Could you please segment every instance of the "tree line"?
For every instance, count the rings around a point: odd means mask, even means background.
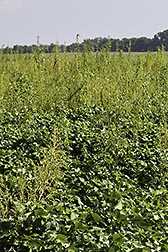
[[[37,45],[29,45],[31,46],[23,45],[14,45],[12,48],[8,47],[4,47],[0,50],[2,50],[4,54],[11,53],[32,53],[36,51],[42,51],[45,53],[51,53],[55,52],[56,48],[56,46],[58,46],[60,51],[62,52],[67,51],[67,52],[84,51],[82,50],[97,52],[95,51],[108,50],[112,52],[119,51],[127,52],[130,51],[135,52],[139,52],[156,51],[160,48],[164,48],[165,51],[168,51],[168,30],[164,30],[166,31],[156,33],[153,38],[142,37],[136,38],[135,37],[131,38],[114,39],[112,38],[102,38],[100,37],[92,39],[85,39],[83,42],[79,43],[78,38],[79,34],[77,34],[77,38],[75,42],[69,45],[59,45],[59,46],[53,43],[49,45],[44,45],[37,43]]]

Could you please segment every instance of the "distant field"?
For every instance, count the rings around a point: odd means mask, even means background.
[[[0,251],[35,252],[45,251],[128,252],[168,251],[167,239],[168,235],[168,135],[168,56],[166,52],[160,51],[153,53],[124,53],[120,52],[112,53],[105,51],[94,53],[85,52],[81,53],[60,53],[58,47],[56,53],[49,55],[38,51],[30,55],[17,54],[9,55],[0,54]]]
[[[12,106],[13,109],[19,105],[28,102],[31,108],[36,108],[40,105],[40,108],[49,109],[60,103],[67,105],[71,103],[76,106],[85,104],[90,105],[113,106],[115,102],[122,104],[127,103],[129,107],[133,105],[133,102],[138,101],[138,105],[142,106],[141,100],[148,102],[154,94],[153,99],[157,99],[158,92],[162,91],[166,85],[167,71],[167,66],[168,60],[167,53],[162,52],[152,53],[108,53],[104,52],[94,53],[68,53],[60,54],[58,51],[56,54],[48,55],[41,53],[35,53],[32,55],[1,55],[1,60],[0,64],[1,72],[1,81],[0,85],[1,91],[0,96],[2,101],[1,106],[7,107]],[[164,83],[164,87],[160,82]]]

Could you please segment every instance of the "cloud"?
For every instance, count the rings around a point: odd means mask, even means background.
[[[18,10],[22,8],[23,4],[23,0],[0,0],[0,9],[3,10]]]

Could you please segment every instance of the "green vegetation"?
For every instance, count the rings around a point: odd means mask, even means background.
[[[155,53],[137,54],[117,52],[113,54],[109,53],[109,48],[107,44],[103,51],[93,53],[86,50],[72,54],[60,53],[57,46],[54,54],[50,55],[44,54],[39,47],[32,55],[22,54],[0,55],[0,252],[7,252],[74,251],[95,252],[145,252],[168,251],[167,239],[168,235],[168,132],[167,128],[168,116],[168,56],[162,49]]]

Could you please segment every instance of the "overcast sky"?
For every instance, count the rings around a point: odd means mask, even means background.
[[[168,7],[168,0],[0,0],[0,46],[5,45],[11,46],[16,44],[25,45],[35,44],[37,36],[40,36],[40,44],[60,43],[59,44],[65,43],[68,44],[75,42],[76,33],[80,33],[79,41],[81,42],[85,39],[99,37],[125,38],[145,36],[151,38],[158,32],[168,29],[168,17],[167,13]]]

